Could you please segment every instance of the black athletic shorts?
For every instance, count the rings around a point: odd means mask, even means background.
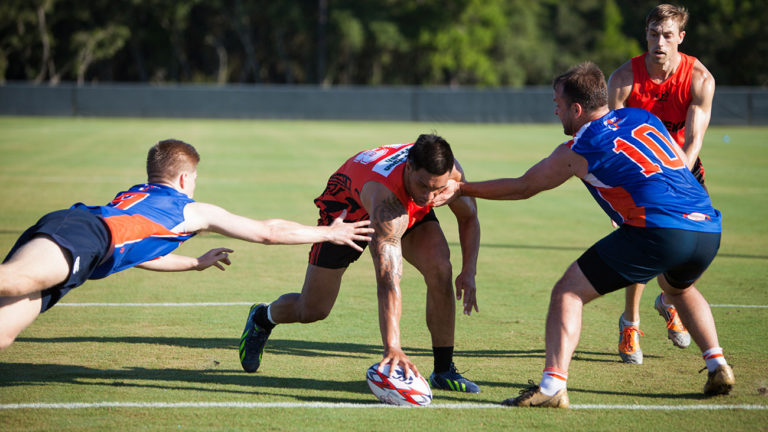
[[[319,267],[334,269],[345,268],[358,259],[362,255],[362,251],[358,251],[347,245],[339,245],[327,242],[313,244],[309,254],[309,263]],[[413,229],[425,222],[432,221],[439,222],[435,214],[434,209],[431,209],[425,216],[404,232],[403,237],[407,236]],[[364,249],[368,246],[368,242],[355,242]]]
[[[645,283],[662,273],[673,287],[681,289],[689,287],[702,275],[716,255],[720,244],[720,233],[708,233],[677,229],[655,228],[641,228],[623,225],[588,249],[577,261],[580,268],[596,290],[601,294],[606,294],[636,283]]]
[[[700,158],[697,158],[697,159],[692,170],[692,172],[694,176],[701,185],[704,185],[705,181],[705,172]]]
[[[101,218],[85,210],[79,209],[69,209],[52,212],[42,217],[36,224],[25,231],[19,238],[3,262],[8,261],[13,254],[21,247],[35,237],[40,236],[48,237],[63,249],[70,266],[70,275],[67,280],[57,286],[44,290],[41,294],[42,300],[41,313],[49,309],[54,305],[69,291],[85,282],[103,259],[109,253],[111,245],[111,237],[107,226]]]

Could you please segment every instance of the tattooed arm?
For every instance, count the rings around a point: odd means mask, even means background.
[[[410,372],[418,375],[418,370],[405,354],[401,348],[399,323],[401,315],[402,301],[400,286],[403,265],[401,241],[408,224],[408,217],[406,209],[392,191],[379,182],[367,182],[361,192],[361,200],[370,217],[371,226],[374,230],[370,247],[376,273],[380,331],[384,347],[384,357],[379,366],[379,370],[386,364],[390,363],[390,370],[394,370],[394,366],[401,364],[407,376]]]

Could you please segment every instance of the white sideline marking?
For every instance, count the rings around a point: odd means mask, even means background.
[[[254,302],[200,302],[196,303],[58,303],[57,306],[84,307],[189,307],[212,306],[251,306]],[[725,304],[710,304],[710,307],[719,308],[768,308],[768,305],[747,305]]]
[[[87,307],[91,307],[95,306],[100,307],[186,307],[209,306],[251,306],[254,302],[199,302],[197,303],[58,303],[57,306]]]
[[[0,404],[0,410],[27,409],[79,409],[102,408],[344,408],[365,409],[410,408],[376,403],[333,403],[311,402],[307,403],[287,402],[258,403],[254,402],[178,402],[174,403],[162,402],[96,402],[92,403],[42,403]],[[598,405],[571,405],[571,409],[592,410],[650,410],[669,411],[692,410],[768,410],[768,405],[677,405],[673,406],[659,405]],[[430,405],[425,408],[438,409],[494,409],[505,408],[498,404],[459,404],[440,404]]]

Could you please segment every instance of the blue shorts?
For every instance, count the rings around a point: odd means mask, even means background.
[[[56,286],[42,291],[41,296],[42,300],[41,313],[49,309],[59,301],[67,292],[85,282],[105,257],[109,254],[111,246],[111,236],[108,228],[101,218],[87,211],[80,209],[69,209],[52,212],[42,217],[36,224],[25,231],[19,238],[3,262],[8,261],[17,250],[35,237],[42,236],[48,237],[63,249],[70,266],[70,274],[67,280]]]
[[[623,225],[588,249],[577,261],[580,268],[597,292],[604,295],[635,283],[645,283],[662,273],[672,287],[682,289],[687,288],[695,282],[708,267],[716,255],[719,248],[721,234],[662,228],[641,228]]]
[[[313,244],[309,254],[309,263],[315,266],[332,269],[346,268],[353,262],[354,262],[362,255],[362,251],[358,251],[346,245],[339,245],[327,242]],[[421,224],[430,221],[439,222],[433,208],[425,216],[404,232],[403,237],[407,236],[411,231]],[[368,242],[355,242],[364,249],[368,246]]]

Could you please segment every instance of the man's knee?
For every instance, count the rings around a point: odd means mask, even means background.
[[[303,304],[298,313],[299,322],[304,324],[311,323],[323,320],[330,315],[330,309],[326,309],[320,308],[304,305]]]

